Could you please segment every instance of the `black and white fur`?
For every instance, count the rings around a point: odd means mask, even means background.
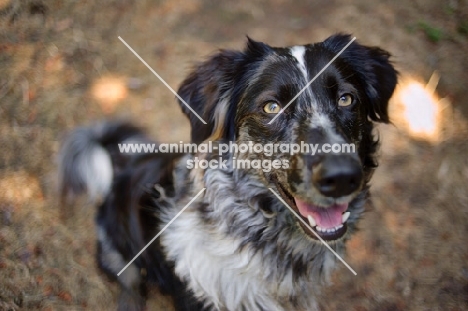
[[[376,47],[367,47],[354,42],[270,125],[266,124],[275,116],[264,112],[265,103],[273,101],[283,107],[352,39],[347,35],[335,35],[320,43],[284,48],[275,48],[249,39],[245,51],[221,51],[198,65],[182,84],[178,93],[208,124],[204,126],[199,119],[182,104],[182,110],[190,119],[192,141],[198,143],[210,140],[215,142],[252,141],[260,143],[305,141],[309,143],[353,142],[359,149],[346,160],[358,165],[357,185],[345,193],[329,195],[314,183],[315,177],[329,159],[320,155],[274,155],[293,164],[289,169],[266,172],[260,169],[198,169],[188,170],[185,162],[195,156],[207,158],[218,156],[207,154],[155,154],[125,155],[118,152],[117,144],[124,142],[150,142],[142,130],[125,122],[106,123],[95,127],[78,129],[66,139],[60,155],[60,177],[62,196],[77,194],[87,191],[92,197],[104,197],[97,214],[98,260],[100,267],[122,285],[119,310],[140,310],[144,308],[145,283],[156,283],[163,293],[173,296],[176,310],[317,310],[316,295],[338,261],[291,213],[270,191],[270,186],[296,209],[295,202],[301,200],[325,213],[327,208],[345,204],[350,215],[342,232],[324,236],[338,253],[343,254],[345,241],[354,230],[363,210],[368,193],[367,184],[376,165],[374,158],[378,143],[373,134],[373,122],[388,122],[387,105],[396,85],[397,74],[390,62],[388,53]],[[207,188],[120,277],[115,276],[202,188]],[[351,94],[353,103],[342,108],[336,103],[344,94]],[[231,161],[234,156],[263,159],[263,154],[229,154],[224,156]],[[336,157],[337,176],[341,176],[341,157]]]

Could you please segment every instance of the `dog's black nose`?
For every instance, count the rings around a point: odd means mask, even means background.
[[[328,155],[323,158],[313,171],[313,183],[318,190],[324,195],[330,197],[340,197],[348,195],[352,193],[359,188],[362,182],[363,174],[359,160],[358,160],[351,156],[345,155]]]

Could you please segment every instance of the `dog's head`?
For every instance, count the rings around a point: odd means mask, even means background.
[[[287,169],[259,170],[267,184],[274,184],[284,200],[298,212],[324,240],[339,240],[352,227],[362,209],[362,204],[358,204],[366,194],[366,185],[376,164],[374,157],[378,141],[372,135],[373,122],[389,122],[387,106],[397,81],[397,73],[389,61],[389,54],[376,47],[367,47],[353,42],[335,59],[336,55],[352,40],[349,35],[335,35],[320,43],[284,48],[277,48],[249,39],[245,51],[221,51],[197,67],[182,84],[178,94],[209,124],[204,125],[185,105],[181,105],[190,120],[192,141],[198,143],[208,140],[217,140],[243,142],[251,141],[265,145],[270,143],[311,144],[319,149],[316,153],[276,154],[271,157],[288,161]],[[342,146],[346,144],[351,148],[346,150],[335,148],[337,152],[325,153],[323,147]],[[249,159],[265,159],[265,154],[248,154]],[[316,237],[306,229],[310,237]]]

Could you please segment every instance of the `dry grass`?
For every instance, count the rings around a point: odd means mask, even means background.
[[[90,2],[21,0],[0,1],[0,188],[0,310],[115,310],[117,287],[103,278],[95,265],[94,209],[83,201],[72,209],[63,210],[56,201],[53,179],[58,142],[65,131],[108,117],[130,117],[149,128],[154,137],[164,141],[188,140],[188,127],[171,94],[116,38],[120,35],[174,87],[183,79],[189,65],[219,48],[240,48],[246,34],[274,45],[287,45],[321,40],[335,31],[353,32],[362,42],[381,46],[391,51],[402,74],[427,81],[436,68],[440,75],[439,94],[447,99],[442,116],[443,125],[436,141],[424,141],[413,138],[399,121],[401,110],[393,109],[395,125],[380,128],[383,143],[381,165],[373,180],[373,204],[362,223],[360,232],[350,241],[346,259],[359,275],[355,277],[342,266],[335,275],[333,286],[324,290],[321,304],[324,310],[466,310],[468,306],[468,247],[465,239],[468,229],[468,160],[466,88],[468,40],[462,26],[468,15],[466,1],[452,1],[448,5],[433,1],[409,4],[405,1],[375,3],[369,1],[316,3],[273,1],[267,3],[242,1],[223,5],[209,1],[154,1],[111,0]],[[168,301],[154,290],[148,310],[168,310]],[[431,41],[426,32],[432,27],[443,30],[437,42]],[[430,27],[420,29],[421,21]]]

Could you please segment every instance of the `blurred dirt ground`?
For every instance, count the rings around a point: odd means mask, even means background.
[[[78,1],[0,0],[0,310],[114,310],[118,286],[106,280],[95,267],[94,208],[84,201],[74,209],[63,209],[57,202],[54,183],[55,158],[59,142],[64,133],[77,126],[90,124],[104,118],[129,118],[147,127],[155,138],[169,142],[189,139],[188,126],[171,93],[117,38],[122,37],[175,89],[192,65],[220,48],[242,48],[247,35],[275,46],[283,46],[319,41],[336,32],[351,32],[364,44],[380,46],[393,54],[395,64],[401,74],[402,83],[392,103],[393,125],[381,126],[379,130],[383,142],[381,164],[373,179],[373,201],[360,225],[361,231],[351,239],[345,259],[358,272],[356,277],[340,264],[333,278],[333,284],[321,293],[322,310],[468,310],[468,144],[467,140],[468,92],[468,1],[326,1],[239,1],[235,2],[201,1],[140,1],[132,0]],[[425,84],[433,77],[425,91],[436,91],[435,130],[425,136],[417,135],[409,125],[403,93],[412,80]],[[153,289],[147,310],[171,310],[169,302]],[[412,97],[417,106],[410,117],[422,118],[432,107]]]

